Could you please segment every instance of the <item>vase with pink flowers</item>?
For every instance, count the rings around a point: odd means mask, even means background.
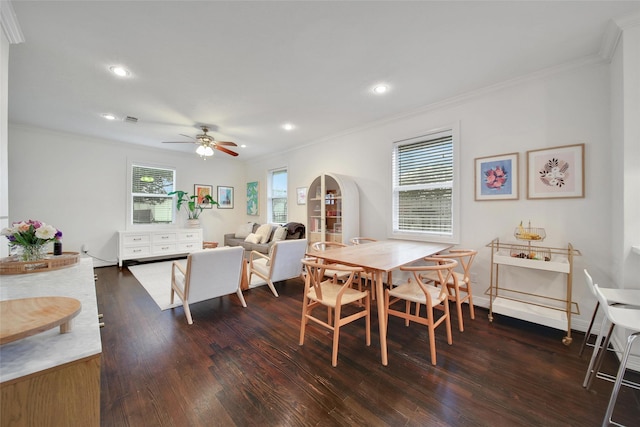
[[[47,247],[49,243],[59,241],[62,237],[62,232],[54,227],[43,222],[35,220],[29,220],[27,221],[15,222],[9,227],[3,229],[0,233],[6,237],[11,247],[18,250],[22,261],[37,261],[45,258],[47,254]]]

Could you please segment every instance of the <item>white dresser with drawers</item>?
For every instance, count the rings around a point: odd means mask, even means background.
[[[180,255],[203,249],[203,242],[202,229],[170,229],[158,231],[118,231],[118,266],[122,267],[123,261],[133,259],[140,259]]]

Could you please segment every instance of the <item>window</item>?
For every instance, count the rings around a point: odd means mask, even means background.
[[[287,169],[278,169],[276,170],[269,171],[268,186],[268,217],[270,222],[275,223],[287,223],[287,188],[288,184]]]
[[[171,169],[153,167],[138,165],[132,165],[131,186],[131,222],[134,224],[169,224],[173,223],[173,197],[167,194],[175,190],[175,170]]]
[[[457,209],[458,203],[456,155],[457,149],[457,130],[450,129],[435,131],[426,135],[394,143],[392,160],[393,188],[393,215],[392,234],[395,237],[456,243],[458,230],[457,223],[458,214]]]

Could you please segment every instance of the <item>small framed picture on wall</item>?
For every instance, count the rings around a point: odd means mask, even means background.
[[[307,192],[307,188],[305,187],[298,187],[297,190],[297,204],[300,205],[305,205],[306,203]]]
[[[258,180],[253,182],[247,182],[247,215],[254,216],[259,216],[259,184]]]
[[[519,197],[518,189],[519,185],[518,175],[519,153],[510,153],[498,155],[478,158],[475,159],[475,201],[492,200],[517,200]]]
[[[233,209],[234,205],[234,191],[233,187],[223,186],[217,186],[218,196],[218,209]]]
[[[584,144],[571,145],[527,151],[527,199],[574,198],[583,198],[585,190],[584,169]]]
[[[194,184],[194,193],[196,196],[196,204],[200,207],[204,209],[213,209],[213,204],[206,200],[206,196],[210,196],[213,197],[212,190],[213,192],[213,186],[207,185]]]

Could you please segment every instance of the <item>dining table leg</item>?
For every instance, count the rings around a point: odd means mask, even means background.
[[[382,364],[387,367],[388,361],[387,357],[386,326],[385,305],[384,300],[383,271],[376,271],[374,275],[377,296],[377,306],[380,338],[381,356]]]

